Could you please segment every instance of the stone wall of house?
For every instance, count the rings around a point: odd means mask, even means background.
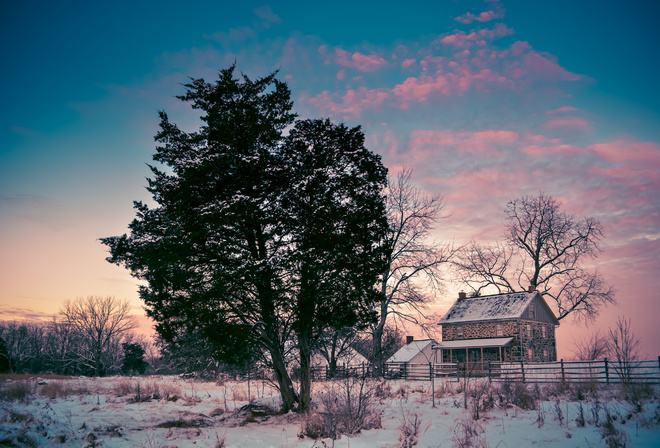
[[[448,341],[460,339],[475,339],[483,338],[508,337],[517,335],[518,331],[518,326],[516,321],[504,321],[494,322],[483,322],[464,324],[443,324],[442,329],[442,335],[443,341]],[[502,335],[497,335],[497,325],[502,324]],[[462,327],[463,333],[462,338],[458,334],[458,330]]]

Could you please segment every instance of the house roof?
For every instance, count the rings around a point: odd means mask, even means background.
[[[413,341],[406,345],[400,349],[385,362],[390,363],[403,363],[408,362],[418,354],[429,346],[436,343],[436,341],[432,339],[428,339],[426,340]]]
[[[534,298],[539,292],[535,291],[530,293],[526,292],[511,293],[460,299],[458,299],[441,320],[438,324],[469,322],[520,318],[528,306]]]
[[[439,344],[433,346],[433,350],[442,349],[458,349],[463,348],[486,347],[502,347],[510,343],[513,339],[513,337],[507,337],[503,338],[490,338],[476,339],[458,340],[442,342]]]

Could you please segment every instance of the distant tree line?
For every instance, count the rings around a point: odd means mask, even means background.
[[[0,372],[19,373],[49,373],[65,375],[81,375],[98,376],[119,373],[144,373],[146,369],[145,352],[143,345],[131,331],[136,327],[135,321],[129,313],[129,303],[110,297],[89,296],[65,302],[58,315],[54,316],[50,322],[38,323],[15,322],[0,322]]]

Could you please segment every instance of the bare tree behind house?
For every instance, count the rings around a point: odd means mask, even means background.
[[[603,237],[602,224],[594,218],[579,219],[561,210],[561,202],[540,192],[536,197],[526,196],[509,202],[506,208],[505,240],[489,246],[484,246],[473,242],[464,249],[455,264],[460,280],[476,295],[481,295],[485,289],[495,289],[499,292],[510,292],[527,289],[530,285],[540,292],[553,308],[559,321],[570,315],[579,319],[592,320],[598,316],[602,308],[615,302],[613,289],[607,284],[598,271],[585,268],[586,261],[597,257],[600,252],[599,243]]]
[[[83,343],[78,349],[78,356],[93,369],[96,376],[100,376],[103,356],[109,349],[115,348],[117,338],[130,330],[134,329],[137,325],[134,319],[129,313],[130,305],[127,300],[121,301],[113,297],[90,296],[66,301],[59,312],[64,316],[65,322],[69,326],[82,337]]]
[[[411,178],[412,173],[411,169],[405,169],[395,178],[389,179],[386,203],[389,228],[385,243],[387,250],[387,267],[382,276],[381,293],[382,300],[376,304],[378,317],[376,322],[371,326],[372,340],[372,358],[377,371],[382,372],[384,361],[382,342],[384,329],[391,319],[420,325],[426,307],[432,300],[431,292],[441,290],[441,268],[454,256],[454,248],[448,244],[440,245],[429,241],[431,231],[441,218],[445,218],[441,213],[444,207],[442,196],[425,194],[413,185]]]
[[[600,334],[600,330],[596,330],[587,336],[574,341],[574,347],[572,351],[577,360],[590,361],[601,359],[607,357],[609,348],[608,343],[608,338],[605,336]]]
[[[636,336],[632,330],[630,319],[619,316],[614,329],[610,328],[608,331],[609,337],[609,353],[615,359],[614,368],[622,382],[628,384],[632,382],[635,369],[641,356],[640,349],[640,339]]]

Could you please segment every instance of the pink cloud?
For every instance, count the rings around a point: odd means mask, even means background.
[[[369,72],[377,70],[381,67],[386,64],[385,59],[374,54],[370,55],[365,55],[357,52],[352,54],[337,47],[335,50],[335,62],[343,66],[354,68],[363,72]]]
[[[450,91],[447,79],[442,74],[436,77],[423,76],[419,78],[412,77],[408,78],[402,83],[395,86],[392,90],[393,94],[401,100],[400,108],[407,109],[410,102],[422,102],[427,101],[430,95],[435,92],[447,95]]]
[[[451,34],[440,39],[440,43],[462,47],[470,46],[476,43],[478,45],[486,45],[487,41],[514,34],[514,30],[507,27],[502,23],[498,23],[496,26],[490,29],[480,29],[473,31],[468,34],[462,31]]]
[[[549,79],[567,81],[579,81],[581,77],[568,71],[559,65],[548,56],[541,55],[539,52],[531,51],[524,55],[518,74],[519,77],[525,76],[537,79]]]
[[[345,69],[341,69],[336,75],[336,78],[340,80],[343,80],[345,77]]]
[[[640,161],[644,162],[644,166],[649,166],[660,167],[660,144],[653,142],[644,142],[640,143],[621,140],[611,142],[591,145],[588,148],[596,153],[605,160],[615,162],[636,162]]]
[[[563,144],[565,145],[544,146],[534,145],[525,146],[523,149],[524,152],[529,155],[545,155],[576,154],[584,153],[583,149],[577,146],[569,145]]]
[[[367,89],[363,86],[355,90],[350,89],[341,97],[341,101],[336,101],[337,95],[326,90],[312,98],[303,97],[302,100],[310,103],[325,113],[331,113],[340,115],[345,118],[354,118],[359,116],[365,107],[373,107],[382,104],[388,95],[387,91],[379,89]]]
[[[500,157],[505,154],[498,149],[503,145],[508,146],[518,140],[519,136],[517,132],[502,130],[485,130],[473,132],[445,130],[413,130],[410,135],[409,146],[412,152],[416,154],[415,159],[430,157],[439,151],[443,151],[450,147],[454,148],[457,153],[484,154],[493,157]]]
[[[405,59],[402,63],[402,68],[408,68],[416,62],[416,59],[412,58],[408,59]]]
[[[586,130],[590,129],[589,123],[585,120],[580,118],[572,117],[566,117],[568,118],[555,119],[546,121],[542,126],[547,129],[555,129],[559,128],[563,129]]]
[[[543,135],[539,134],[535,134],[530,131],[525,131],[524,136],[524,140],[529,142],[536,143],[560,144],[561,140],[557,138],[549,138]]]
[[[469,12],[461,16],[455,18],[456,21],[466,24],[469,24],[475,21],[482,22],[487,22],[495,19],[504,17],[504,12],[489,11],[485,11],[476,16]]]
[[[522,170],[505,171],[498,168],[483,169],[483,170],[463,172],[451,178],[445,180],[447,184],[451,185],[453,191],[446,196],[446,201],[454,203],[459,203],[472,202],[476,206],[482,202],[494,202],[493,198],[509,198],[514,197],[518,194],[522,187],[528,184],[529,174]],[[488,192],[487,196],[483,192]]]
[[[572,113],[577,111],[578,109],[569,106],[566,106],[558,108],[552,110],[546,111],[546,114],[550,114],[551,115],[561,113]]]

